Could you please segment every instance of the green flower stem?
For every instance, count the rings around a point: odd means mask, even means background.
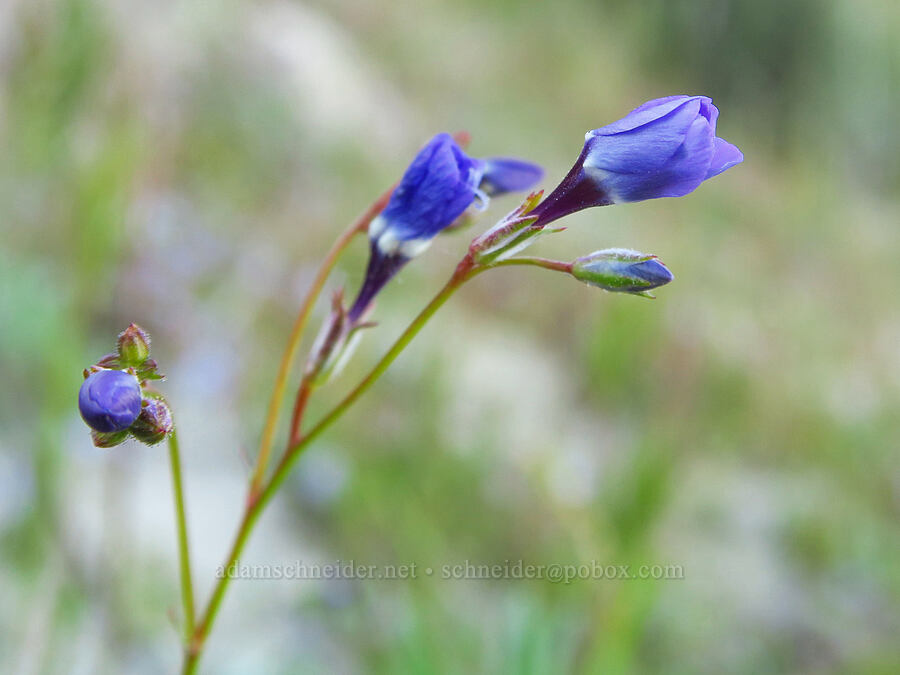
[[[491,263],[490,267],[510,266],[525,265],[542,267],[546,269],[568,273],[570,274],[572,270],[572,263],[558,261],[536,257],[515,257]]]
[[[259,452],[250,485],[249,501],[255,501],[258,497],[265,476],[280,410],[291,369],[312,309],[329,275],[340,255],[358,233],[365,231],[372,220],[384,209],[394,188],[392,187],[384,193],[346,230],[337,239],[323,261],[309,291],[304,299],[290,334],[287,346],[283,354],[276,377],[264,427]]]
[[[261,499],[248,503],[227,559],[223,574],[217,581],[205,611],[195,628],[186,650],[182,671],[183,675],[190,675],[195,673],[207,637],[215,620],[220,605],[229,582],[228,569],[238,560],[249,535],[268,500]]]
[[[286,478],[295,463],[309,445],[314,440],[343,415],[361,395],[367,391],[388,368],[434,314],[465,282],[489,268],[476,266],[468,255],[459,265],[454,275],[405,330],[389,350],[362,381],[317,424],[307,434],[292,442],[274,471],[272,477],[259,494],[258,499],[248,501],[246,509],[224,566],[225,573],[217,581],[205,611],[197,624],[186,654],[182,673],[188,675],[195,672],[207,637],[215,621],[230,580],[227,570],[237,562],[250,535],[260,515]]]
[[[436,312],[464,283],[490,267],[477,267],[468,256],[461,262],[453,276],[405,330],[389,350],[362,381],[320,421],[306,434],[301,436],[287,451],[276,469],[270,482],[262,493],[261,499],[268,499],[279,488],[295,462],[307,445],[341,417],[352,404],[375,383]]]
[[[177,526],[182,604],[183,605],[185,638],[186,643],[190,642],[193,634],[195,617],[194,608],[194,594],[191,573],[189,547],[182,480],[182,475],[179,446],[175,428],[168,435],[168,442]]]
[[[302,379],[295,401],[294,409],[289,430],[288,441],[289,446],[296,444],[302,438],[301,425],[306,406],[313,389],[313,385],[312,378],[305,374]]]

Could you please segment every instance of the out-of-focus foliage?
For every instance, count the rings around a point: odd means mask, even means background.
[[[111,349],[114,335],[133,320],[150,330],[181,431],[198,586],[207,593],[244,499],[245,454],[254,450],[280,349],[317,261],[340,229],[398,176],[419,145],[438,130],[469,129],[475,155],[516,154],[545,164],[550,188],[575,158],[586,130],[606,124],[649,97],[705,92],[722,110],[718,131],[745,151],[747,161],[686,197],[578,213],[534,252],[569,259],[600,248],[625,246],[661,255],[677,277],[653,302],[601,293],[543,270],[504,270],[483,275],[441,312],[385,378],[305,459],[249,544],[247,564],[344,561],[433,567],[460,563],[677,564],[685,573],[679,581],[455,581],[422,577],[413,581],[235,581],[204,663],[207,672],[868,672],[896,672],[900,606],[898,442],[900,438],[900,228],[900,8],[882,0],[677,0],[530,3],[433,0],[386,2],[11,0],[0,6],[0,662],[28,672],[153,673],[175,669],[179,642],[165,615],[177,602],[174,528],[164,449],[136,446],[94,449],[74,405],[83,367]],[[472,231],[443,236],[381,295],[377,319],[353,364],[312,405],[313,417],[360,377],[453,269]],[[331,286],[359,284],[367,252],[361,242],[343,259]],[[484,228],[514,204],[500,199],[475,227]]]

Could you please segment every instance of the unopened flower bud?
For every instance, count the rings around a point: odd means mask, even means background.
[[[332,310],[323,323],[310,351],[305,368],[304,375],[309,378],[316,378],[331,365],[346,340],[348,332],[347,312],[343,304],[343,289],[334,292],[332,299]]]
[[[164,440],[174,427],[170,410],[166,403],[159,399],[151,398],[144,401],[140,414],[131,427],[131,433],[138,440],[149,445],[154,445]]]
[[[91,373],[84,381],[79,392],[79,409],[83,419],[94,430],[102,433],[119,432],[129,428],[141,412],[142,393],[138,380],[133,374],[119,370],[102,370]]]
[[[107,433],[91,430],[91,435],[94,446],[100,448],[108,448],[116,446],[127,440],[129,436],[129,430]]]
[[[666,266],[654,256],[627,249],[605,249],[577,259],[572,265],[571,274],[577,279],[611,292],[622,292],[653,297],[647,292],[668,283],[675,278]]]
[[[148,333],[136,324],[132,323],[118,336],[117,348],[121,365],[127,367],[132,366],[136,367],[141,365],[148,358],[150,351],[150,337]]]

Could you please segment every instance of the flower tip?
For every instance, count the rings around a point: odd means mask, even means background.
[[[529,193],[518,209],[518,215],[524,215],[530,213],[541,201],[545,191],[541,189]]]
[[[144,363],[149,356],[150,350],[150,337],[148,333],[135,323],[130,323],[128,327],[119,335],[117,342],[118,357],[121,364],[129,366],[139,366]]]
[[[718,175],[744,161],[744,156],[741,150],[732,144],[720,138],[716,137],[714,140],[714,152],[704,180]]]
[[[471,140],[471,133],[465,130],[460,130],[453,133],[452,137],[457,144],[464,149],[470,144]]]
[[[675,277],[668,268],[659,260],[657,256],[652,256],[647,259],[633,266],[632,270],[638,275],[656,287],[670,283]]]

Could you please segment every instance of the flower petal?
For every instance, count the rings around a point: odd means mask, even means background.
[[[623,118],[603,127],[589,131],[586,135],[586,139],[595,136],[609,136],[632,130],[645,125],[667,115],[680,106],[696,98],[691,96],[677,95],[652,100],[640,105]]]
[[[714,153],[705,178],[707,179],[713,177],[742,162],[744,157],[741,151],[735,146],[720,138],[716,137],[714,140]]]
[[[662,169],[683,144],[687,133],[698,116],[700,101],[696,99],[690,99],[680,103],[668,113],[637,128],[612,135],[598,135],[588,140],[589,148],[584,165],[585,169],[598,169],[608,172],[645,175]],[[707,124],[706,119],[701,117],[703,124]]]
[[[474,201],[476,188],[481,178],[481,163],[466,156],[448,133],[436,135],[417,156],[401,180],[382,215],[396,239],[401,240],[428,238],[432,237],[455,220]]]
[[[718,115],[719,115],[719,111],[710,98],[705,96],[697,96],[701,103],[700,108],[700,114],[704,116],[709,122],[711,128],[714,134],[715,133]]]
[[[481,187],[487,194],[491,196],[508,192],[524,191],[534,186],[544,175],[543,169],[539,165],[512,158],[496,157],[485,159]]]
[[[665,197],[676,197],[685,195],[696,189],[705,178],[714,150],[712,131],[705,117],[700,116],[693,121],[686,135],[683,143],[662,167],[653,174],[627,174],[611,173],[603,178],[618,202],[637,201]]]
[[[89,375],[84,381],[79,391],[79,409],[83,419],[94,430],[105,433],[123,431],[133,423],[141,411],[142,394],[137,378],[129,373],[117,370],[100,370]]]

